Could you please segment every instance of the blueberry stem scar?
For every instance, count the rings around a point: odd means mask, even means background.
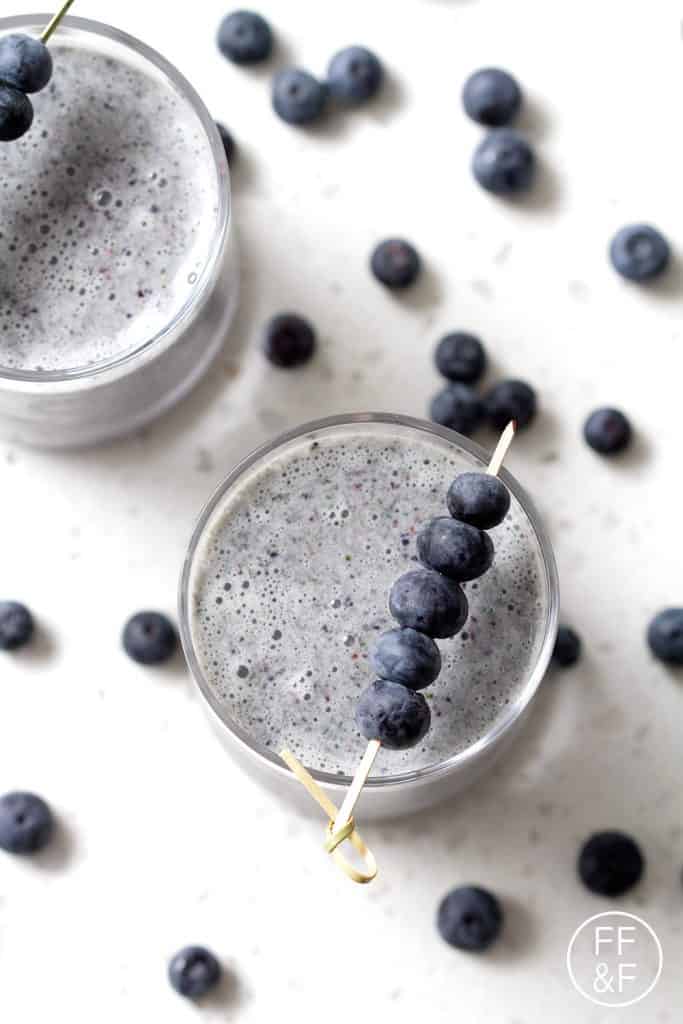
[[[325,848],[335,862],[347,875],[352,881],[362,884],[370,883],[377,874],[377,864],[374,856],[356,829],[352,817],[346,821],[343,828],[343,835],[336,835],[335,823],[339,813],[336,806],[297,758],[287,748],[280,752],[281,759],[285,762],[295,776],[328,816],[329,822],[327,829],[328,837],[325,844]],[[366,870],[360,871],[346,859],[339,846],[347,837],[364,862]]]
[[[44,30],[40,37],[41,41],[46,44],[74,2],[74,0],[65,0],[62,6],[52,18]]]
[[[372,881],[378,871],[374,855],[365,845],[355,827],[353,813],[380,749],[381,741],[371,738],[339,811],[294,755],[286,749],[279,754],[282,759],[330,818],[325,848],[342,870],[354,881],[364,883]],[[489,475],[497,476],[516,433],[516,421],[510,421],[502,432],[491,457],[486,471]],[[368,866],[368,872],[359,872],[348,862],[339,849],[346,839],[350,840]]]

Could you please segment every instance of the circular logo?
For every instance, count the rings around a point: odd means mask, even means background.
[[[567,969],[573,985],[582,996],[597,1005],[615,1008],[630,1006],[644,999],[655,987],[663,969],[663,953],[661,943],[651,926],[641,918],[626,912],[615,911],[595,914],[578,927],[570,941],[567,953]]]

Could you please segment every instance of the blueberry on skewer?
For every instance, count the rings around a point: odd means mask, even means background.
[[[48,83],[52,75],[53,65],[52,58],[46,44],[75,0],[66,0],[47,25],[39,39],[20,33],[12,33],[0,38],[0,141],[9,142],[22,137],[31,127],[34,115],[33,108],[27,94],[41,91]]]
[[[0,80],[23,93],[36,93],[43,89],[51,78],[53,66],[50,52],[41,40],[24,34],[14,33],[0,38]]]

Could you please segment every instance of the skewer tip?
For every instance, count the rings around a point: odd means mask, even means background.
[[[40,39],[43,44],[47,43],[75,1],[76,0],[64,0],[62,5],[52,18],[41,34]]]

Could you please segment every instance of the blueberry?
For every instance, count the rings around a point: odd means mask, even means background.
[[[273,35],[268,22],[260,15],[252,11],[238,10],[224,17],[219,27],[217,42],[221,53],[227,58],[237,64],[243,65],[261,62],[270,56],[273,46]]]
[[[431,419],[436,422],[465,436],[471,435],[481,424],[484,417],[484,407],[482,401],[473,389],[464,383],[453,382],[435,395],[431,401],[429,410]]]
[[[652,620],[647,630],[647,641],[654,655],[663,662],[675,665],[683,665],[683,608],[669,608],[659,612]]]
[[[290,68],[278,72],[273,80],[272,93],[272,102],[275,112],[287,123],[295,125],[304,125],[316,120],[323,112],[327,98],[327,87],[308,72],[298,68]]]
[[[571,628],[560,624],[557,635],[553,655],[555,662],[562,667],[569,667],[575,664],[579,659],[581,651],[581,640],[577,633]]]
[[[45,44],[38,38],[16,33],[0,38],[0,81],[24,93],[34,93],[43,89],[51,79],[53,66],[51,54]]]
[[[169,962],[168,971],[169,980],[174,989],[182,996],[190,998],[199,998],[205,995],[218,984],[222,973],[220,963],[211,951],[203,947],[194,945],[186,947],[177,952]]]
[[[640,879],[644,870],[644,859],[639,847],[632,838],[618,831],[604,831],[593,835],[585,842],[580,852],[577,865],[579,877],[589,890],[599,895],[614,897],[620,896],[633,887]]]
[[[453,518],[484,530],[490,529],[500,524],[508,513],[510,505],[510,493],[501,480],[491,474],[476,472],[469,472],[458,475],[452,482],[447,495],[448,510]]]
[[[503,924],[503,911],[497,898],[491,893],[479,887],[463,886],[451,890],[440,903],[437,915],[437,928],[442,938],[453,947],[470,952],[480,952],[485,950],[499,937]]]
[[[490,568],[494,555],[494,546],[488,534],[473,526],[456,520],[448,516],[433,518],[422,527],[417,536],[417,553],[422,564],[458,582],[465,582],[478,578]]]
[[[328,68],[328,84],[331,95],[337,100],[347,103],[357,104],[368,100],[374,96],[380,88],[383,77],[383,68],[377,56],[369,50],[360,46],[350,46],[338,52],[332,59]]]
[[[422,694],[397,682],[381,679],[374,682],[362,692],[356,706],[355,721],[362,735],[369,740],[378,739],[387,749],[402,750],[414,746],[425,736],[429,729],[431,718],[429,707]]]
[[[421,260],[415,248],[405,240],[397,238],[391,238],[383,241],[377,245],[371,256],[371,269],[376,279],[390,289],[401,289],[409,286],[415,282],[421,269]]]
[[[216,122],[216,126],[218,130],[224,149],[226,158],[229,166],[231,166],[234,156],[235,156],[236,146],[233,136],[222,122]]]
[[[177,644],[176,630],[170,620],[163,614],[151,611],[143,611],[132,616],[125,625],[122,640],[125,651],[132,659],[141,664],[148,665],[159,664],[173,657]]]
[[[31,612],[23,604],[13,601],[0,601],[0,650],[13,650],[21,647],[29,643],[34,631],[34,622]]]
[[[425,634],[411,628],[391,629],[382,634],[377,640],[370,654],[370,664],[380,678],[391,680],[415,690],[423,689],[435,681],[441,671],[441,657],[439,649],[435,642]]]
[[[485,189],[495,194],[505,196],[527,190],[531,185],[534,177],[535,167],[534,153],[530,145],[521,135],[508,129],[498,129],[488,134],[475,150],[472,162],[472,172],[478,183]]]
[[[617,272],[629,280],[639,282],[646,281],[662,273],[670,263],[670,245],[658,230],[648,224],[635,224],[624,227],[617,232],[611,242],[609,252],[612,265]]]
[[[459,585],[436,572],[424,569],[406,572],[392,586],[389,599],[389,608],[392,615],[402,626],[410,627],[435,638],[444,638],[453,636],[461,629],[467,619],[468,603],[464,593]]]
[[[32,125],[34,113],[32,103],[25,94],[10,86],[3,84],[0,80],[0,142],[14,141],[24,135]]]
[[[622,451],[629,445],[632,434],[631,424],[621,411],[608,407],[598,409],[591,413],[584,425],[584,437],[589,446],[600,454],[607,455],[617,454]]]
[[[468,116],[478,123],[494,128],[508,125],[517,114],[521,104],[522,96],[518,83],[508,72],[495,68],[485,68],[475,72],[469,76],[465,83],[462,96],[464,108]]]
[[[29,792],[11,792],[0,797],[0,849],[16,854],[29,854],[37,852],[45,847],[51,838],[54,830],[54,819],[49,806],[38,796]]]
[[[484,399],[485,411],[493,427],[497,430],[502,431],[510,421],[515,421],[517,429],[527,427],[535,417],[537,409],[537,400],[535,392],[527,383],[519,380],[504,380],[491,388]]]
[[[436,366],[439,372],[449,380],[469,384],[475,384],[482,376],[486,366],[486,355],[481,341],[476,337],[465,332],[458,331],[448,334],[441,339],[436,348],[434,357]]]
[[[314,330],[308,321],[293,313],[284,313],[273,317],[265,326],[263,338],[263,347],[266,358],[276,367],[288,369],[298,367],[311,359],[315,351],[316,341]]]

